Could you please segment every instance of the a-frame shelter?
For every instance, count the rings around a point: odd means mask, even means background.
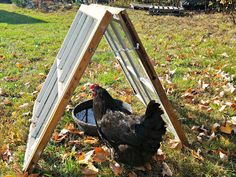
[[[125,10],[125,9],[94,5],[82,5],[76,15],[74,20],[62,45],[51,68],[40,92],[35,102],[33,110],[32,121],[30,128],[24,162],[23,171],[31,170],[37,162],[41,154],[49,140],[69,101],[72,95],[91,59],[102,37],[105,36],[106,39],[122,69],[135,94],[141,101],[146,106],[150,100],[155,100],[160,103],[165,113],[163,117],[168,125],[168,128],[174,135],[178,139],[186,146],[188,143],[180,124],[176,117],[169,101],[145,50]]]

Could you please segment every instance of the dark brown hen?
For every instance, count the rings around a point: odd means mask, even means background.
[[[122,107],[122,102],[114,99],[111,96],[106,90],[101,87],[97,85],[92,85],[91,89],[93,92],[93,108],[94,116],[96,120],[97,126],[98,131],[101,138],[105,143],[107,145],[113,148],[114,152],[113,156],[116,161],[126,164],[134,166],[138,166],[142,165],[151,160],[152,157],[160,146],[160,142],[162,141],[162,137],[166,131],[165,124],[161,116],[163,112],[159,107],[160,105],[154,101],[150,101],[147,107],[145,114],[142,116],[133,115]]]

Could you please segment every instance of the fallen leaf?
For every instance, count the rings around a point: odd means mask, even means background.
[[[92,144],[96,144],[98,141],[98,140],[92,137],[89,136],[84,139],[84,143]]]
[[[29,105],[29,103],[25,103],[21,105],[20,104],[19,108],[24,109],[28,107]]]
[[[236,116],[232,116],[234,117],[231,117],[231,121],[233,125],[236,125]]]
[[[217,130],[220,126],[220,124],[219,123],[215,123],[214,125],[213,123],[212,129],[211,127],[212,132],[216,132]]]
[[[3,78],[5,79],[4,80],[8,82],[14,82],[19,80],[19,77],[17,76],[7,76]]]
[[[198,131],[200,130],[200,126],[193,126],[191,129],[191,130]]]
[[[219,110],[219,112],[222,112],[226,107],[226,105],[225,105],[221,106],[221,108]]]
[[[84,154],[85,153],[83,153],[77,157],[76,157],[80,165],[81,164],[90,164],[88,163],[92,162],[92,156],[94,152],[94,150],[92,150],[88,152]]]
[[[212,140],[216,139],[216,136],[214,131],[210,136],[208,141],[212,141]]]
[[[2,160],[7,163],[10,163],[12,159],[12,154],[9,147],[9,144],[8,144],[4,146],[0,149],[0,154],[1,160]]]
[[[64,140],[68,135],[69,134],[61,134],[57,132],[54,132],[52,136],[52,139],[53,141],[58,143]]]
[[[46,74],[42,73],[37,74],[41,77],[44,77],[42,78],[46,77]]]
[[[194,115],[190,112],[187,113],[187,118],[192,119],[194,118]]]
[[[23,64],[22,63],[18,63],[17,61],[16,66],[18,68],[23,68]]]
[[[66,144],[71,146],[72,145],[80,145],[81,143],[81,141],[79,140],[70,140],[70,141]]]
[[[158,149],[156,155],[155,153],[154,159],[159,162],[163,162],[166,158],[166,156],[161,149]]]
[[[181,150],[183,146],[182,145],[181,141],[176,139],[171,139],[168,144],[169,144],[170,148],[173,149]]]
[[[12,116],[15,117],[17,116],[17,112],[15,110],[13,113],[12,111]]]
[[[81,168],[81,171],[83,175],[97,175],[99,171],[92,163],[87,163],[89,164],[85,167]]]
[[[123,101],[129,103],[131,103],[132,99],[131,95],[128,95],[124,96],[120,99]]]
[[[228,159],[228,155],[225,153],[221,151],[219,153],[220,158],[224,161],[227,161]]]
[[[0,96],[5,96],[6,95],[5,91],[1,88],[0,89]]]
[[[224,91],[221,91],[219,95],[221,97],[223,97],[225,93]]]
[[[233,93],[235,90],[235,88],[233,84],[229,82],[227,84],[223,86],[224,91],[227,92]]]
[[[109,152],[105,150],[101,147],[96,147],[95,149],[94,147],[94,152],[93,161],[98,162],[96,163],[101,163],[107,160],[107,157],[111,154]]]
[[[110,165],[109,165],[115,176],[116,176],[120,175],[123,171],[123,169],[121,165],[116,162],[112,163],[111,161]]]
[[[42,88],[44,83],[39,84],[36,88],[36,92],[37,90],[39,92]]]
[[[225,52],[220,55],[223,57],[228,58],[230,56]]]
[[[195,150],[191,150],[191,153],[194,158],[199,160],[202,161],[205,159],[200,155],[200,153],[199,149],[197,153]]]
[[[228,139],[227,139],[222,136],[220,137],[220,141],[222,141],[225,145],[229,145],[230,143]]]
[[[12,105],[12,102],[8,99],[7,98],[3,100],[4,105],[8,106]]]
[[[62,161],[66,161],[64,160],[67,159],[70,155],[72,153],[69,152],[65,153],[62,157]]]
[[[128,177],[138,177],[136,173],[132,171],[128,173]]]
[[[77,158],[77,159],[79,162],[79,164],[81,160],[82,162],[85,158],[85,153],[83,151]]]
[[[220,130],[222,133],[231,134],[233,130],[228,122],[225,122],[225,124],[220,126]]]
[[[172,176],[173,174],[170,168],[167,164],[168,163],[163,162],[162,164],[163,164],[162,174],[163,176],[167,175],[168,176]]]
[[[233,103],[231,106],[233,109],[234,110],[236,110],[236,103]],[[0,95],[1,95],[1,94],[0,93]],[[235,117],[236,117],[236,116],[235,115]]]

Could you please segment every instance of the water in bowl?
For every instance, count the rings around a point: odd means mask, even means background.
[[[76,117],[80,120],[86,123],[93,124],[91,125],[96,125],[95,119],[94,117],[93,110],[91,109],[88,109],[84,110],[80,112],[76,113]]]

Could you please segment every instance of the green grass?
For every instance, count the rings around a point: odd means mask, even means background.
[[[216,74],[221,70],[231,75],[236,75],[236,29],[227,15],[217,14],[198,14],[184,17],[162,16],[149,16],[146,12],[129,10],[127,11],[150,57],[155,64],[155,70],[162,79],[163,86],[168,90],[168,96],[176,111],[177,116],[181,121],[185,132],[194,150],[201,149],[205,161],[199,161],[192,156],[190,151],[185,149],[181,151],[170,149],[168,143],[171,135],[167,134],[161,148],[167,156],[166,161],[175,176],[235,176],[236,162],[236,135],[228,135],[218,132],[216,139],[210,142],[206,139],[201,142],[197,141],[198,133],[190,129],[195,125],[204,125],[209,131],[214,122],[222,123],[224,117],[229,118],[236,115],[236,111],[229,107],[219,113],[219,106],[214,103],[214,99],[222,91],[226,81]],[[8,144],[12,154],[12,161],[7,165],[0,159],[0,174],[14,176],[21,172],[28,131],[30,115],[24,113],[31,112],[36,97],[33,93],[38,85],[42,83],[51,66],[75,15],[76,9],[68,11],[59,11],[45,14],[38,11],[25,10],[11,5],[0,4],[0,87],[5,93],[0,98],[0,152]],[[116,62],[106,43],[103,39],[97,50],[106,52],[100,52],[96,53],[72,98],[71,104],[74,105],[89,98],[88,90],[81,89],[84,84],[96,82],[107,88],[117,98],[126,97],[129,86],[119,68],[114,69]],[[45,176],[82,176],[80,167],[73,154],[63,161],[62,156],[66,153],[72,151],[73,146],[67,146],[67,142],[57,143],[50,141],[41,157],[35,172],[40,173]],[[182,96],[186,90],[191,89],[197,90],[199,79],[210,85],[207,89],[194,95],[194,101],[190,102]],[[108,164],[97,165],[100,170],[99,176],[113,176]],[[56,130],[60,131],[66,123],[73,122],[70,112],[66,112]],[[82,137],[72,137],[80,140],[81,144],[75,150],[87,152],[94,147],[84,143]],[[225,102],[236,102],[235,92],[226,94],[218,100]],[[228,161],[222,161],[218,155],[213,153],[214,150],[223,150],[229,153]],[[213,110],[209,112],[199,109],[199,105],[202,100],[208,101]],[[136,112],[142,112],[144,107],[132,96],[132,105]],[[173,69],[177,69],[171,80],[174,84],[168,84],[164,78]],[[11,104],[3,104],[6,99],[10,100]],[[25,108],[20,108],[25,103],[30,104]],[[231,82],[236,86],[235,76]],[[78,95],[84,91],[88,96]],[[17,67],[16,63],[20,63],[23,67]],[[124,171],[124,177],[129,168]],[[153,171],[149,176],[155,176]],[[222,137],[229,142],[222,141]],[[224,57],[223,52],[229,56]],[[139,175],[145,175],[146,172]]]

